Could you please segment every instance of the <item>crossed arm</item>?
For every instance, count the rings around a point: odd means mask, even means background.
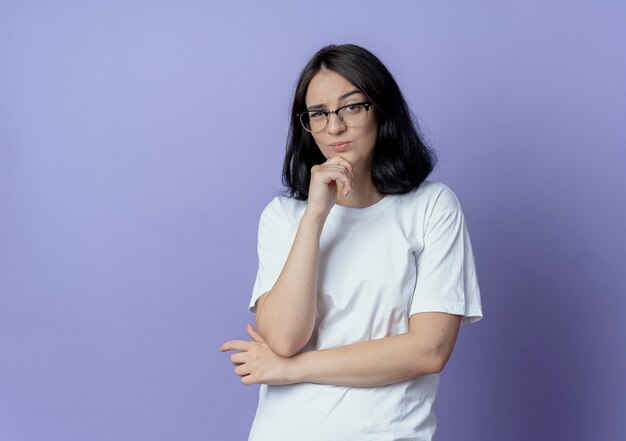
[[[230,340],[220,347],[221,352],[236,351],[230,357],[243,384],[289,384],[306,382],[355,387],[367,387],[380,386],[408,380],[423,375],[441,372],[452,352],[461,322],[461,316],[435,312],[418,313],[411,316],[409,322],[409,331],[399,335],[317,351],[299,352],[312,336],[316,312],[319,237],[325,220],[304,214],[284,268],[271,291],[261,296],[257,302],[257,331],[249,324],[247,330],[252,340]]]
[[[236,366],[235,373],[240,376],[242,384],[289,384],[306,382],[354,387],[370,387],[387,385],[415,378],[422,375],[441,372],[453,349],[461,320],[460,316],[434,312],[413,314],[410,319],[410,328],[407,333],[329,349],[299,353],[289,357],[282,357],[276,354],[260,334],[249,324],[247,329],[252,341],[232,340],[225,343],[219,348],[222,352],[231,350],[238,351],[231,355],[231,361]]]

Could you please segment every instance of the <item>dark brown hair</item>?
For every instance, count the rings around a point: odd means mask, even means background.
[[[289,130],[286,153],[283,166],[283,182],[290,196],[300,200],[307,200],[311,168],[326,161],[310,133],[303,129],[296,114],[306,110],[305,97],[311,79],[321,70],[330,70],[342,76],[367,96],[375,108],[379,125],[378,136],[372,159],[372,180],[378,192],[382,194],[402,194],[418,187],[432,171],[436,163],[436,156],[420,136],[417,124],[393,76],[376,56],[364,48],[350,44],[327,46],[318,51],[305,66],[301,73],[296,86],[292,107],[292,116]]]

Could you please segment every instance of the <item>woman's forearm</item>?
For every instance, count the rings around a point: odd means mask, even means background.
[[[436,354],[416,345],[412,345],[412,337],[406,333],[401,335],[323,350],[307,352],[295,355],[291,367],[292,383],[314,383],[355,387],[370,387],[386,385],[408,380],[423,375],[439,372],[442,367],[441,359]]]
[[[436,313],[428,313],[414,320],[414,329],[404,334],[322,350],[300,353],[291,358],[288,371],[290,384],[307,382],[354,387],[370,387],[387,385],[415,378],[422,375],[437,373],[443,369],[452,352],[460,324],[460,317]]]
[[[269,346],[279,355],[288,357],[297,353],[308,341],[312,335],[316,316],[318,267],[319,257],[319,241],[325,220],[325,217],[310,215],[305,212],[300,222],[299,227],[284,267],[274,286],[258,303],[256,317],[258,330],[265,338]]]

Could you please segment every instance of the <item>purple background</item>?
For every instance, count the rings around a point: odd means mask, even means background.
[[[459,195],[467,217],[477,262],[486,319],[463,329],[454,354],[444,373],[437,406],[440,440],[617,440],[626,433],[625,321],[626,301],[626,172],[626,4],[615,1],[368,2],[352,1],[285,2],[65,1],[15,1],[0,2],[0,439],[4,441],[83,440],[245,440],[255,410],[257,387],[241,387],[219,345],[227,339],[245,337],[244,325],[254,319],[246,309],[256,270],[256,232],[259,212],[278,190],[292,89],[299,71],[312,52],[328,43],[354,42],[375,51],[394,73],[442,161],[431,178],[446,183]]]

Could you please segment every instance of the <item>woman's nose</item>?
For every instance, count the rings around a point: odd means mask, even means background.
[[[346,129],[346,127],[339,117],[336,113],[331,113],[333,114],[329,114],[328,119],[327,132],[330,134],[336,134],[340,133]]]

